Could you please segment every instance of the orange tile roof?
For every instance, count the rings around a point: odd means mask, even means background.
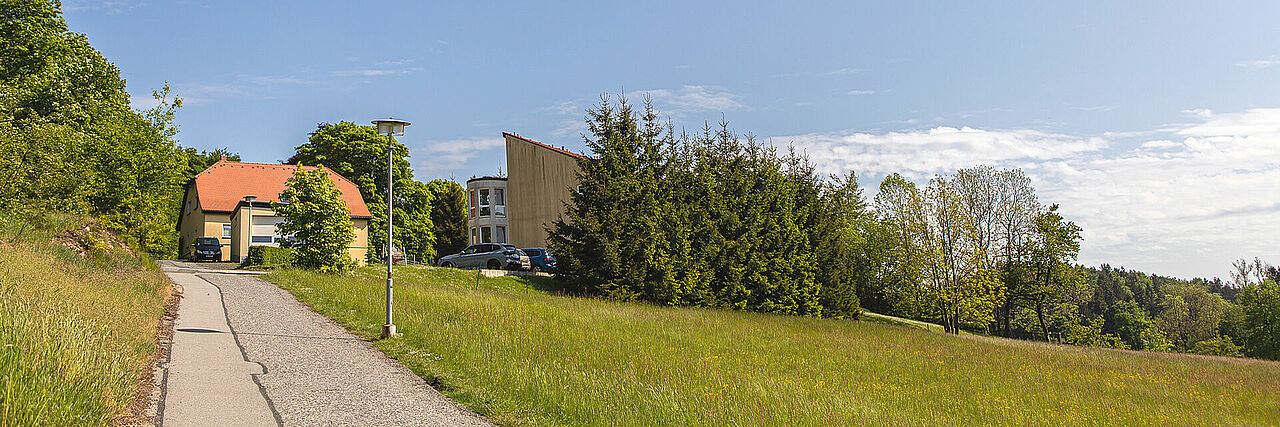
[[[503,132],[503,136],[508,136],[534,144],[564,154],[581,159],[588,159],[587,156],[560,148],[538,142],[528,138],[523,137],[519,135],[507,132]]]
[[[278,201],[279,194],[286,188],[286,182],[299,167],[295,165],[247,163],[222,160],[216,163],[194,177],[193,181],[197,191],[199,205],[204,211],[232,212],[246,195],[255,195],[257,201]],[[323,168],[339,189],[352,217],[363,218],[370,218],[370,213],[356,185],[328,168]]]

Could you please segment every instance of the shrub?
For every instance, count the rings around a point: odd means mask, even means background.
[[[295,253],[294,249],[266,246],[250,246],[247,255],[241,266],[255,266],[272,267],[292,265]]]

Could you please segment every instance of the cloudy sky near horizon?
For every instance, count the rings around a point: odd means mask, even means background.
[[[68,0],[63,4],[70,28],[83,34],[122,70],[138,107],[152,106],[148,94],[168,81],[187,102],[178,117],[182,144],[204,149],[226,147],[255,162],[284,160],[318,122],[358,121],[391,115],[413,121],[403,140],[411,149],[418,179],[463,178],[496,172],[503,164],[502,131],[581,151],[582,113],[605,93],[652,96],[660,110],[679,126],[694,128],[726,118],[735,129],[804,150],[824,172],[857,171],[869,196],[884,175],[897,172],[923,183],[932,175],[981,164],[1022,168],[1032,177],[1042,202],[1061,204],[1063,212],[1086,230],[1080,261],[1092,265],[1104,263],[1168,275],[1226,277],[1233,259],[1256,256],[1280,264],[1280,67],[1280,4],[1269,2],[1146,2],[1066,4],[1059,2],[911,2],[772,2],[531,5],[524,3],[174,2]]]

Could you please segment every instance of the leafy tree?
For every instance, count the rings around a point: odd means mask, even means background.
[[[118,69],[90,46],[84,35],[68,31],[58,2],[34,0],[10,0],[0,7],[0,138],[0,210],[51,210],[99,217],[100,221],[155,257],[174,256],[178,236],[173,226],[179,211],[182,183],[186,181],[185,155],[175,142],[174,111],[182,105],[179,99],[169,99],[167,86],[154,94],[161,105],[143,112],[132,110]]]
[[[272,202],[272,208],[284,220],[276,225],[280,235],[292,236],[297,243],[291,244],[296,250],[294,263],[299,266],[327,272],[346,272],[356,264],[347,251],[355,235],[349,210],[341,198],[341,192],[322,168],[299,168],[287,182],[287,187],[281,197],[289,202]]]
[[[1072,298],[1081,294],[1084,280],[1080,272],[1070,264],[1078,254],[1081,238],[1081,228],[1069,221],[1065,221],[1061,215],[1057,213],[1058,206],[1054,204],[1046,211],[1034,216],[1034,234],[1031,239],[1028,259],[1030,278],[1026,297],[1031,301],[1039,319],[1043,338],[1049,342],[1049,327],[1045,320],[1045,310],[1051,303]]]
[[[1219,336],[1219,328],[1228,304],[1218,295],[1209,293],[1204,287],[1178,283],[1172,283],[1165,287],[1166,294],[1159,305],[1157,319],[1159,325],[1168,335],[1173,345],[1181,351],[1186,351],[1197,342],[1211,340]]]
[[[1082,346],[1127,349],[1127,344],[1119,337],[1115,335],[1101,332],[1104,320],[1100,318],[1095,319],[1091,322],[1076,318],[1073,322],[1067,325],[1065,329],[1065,341],[1070,344]]]
[[[1264,276],[1260,276],[1263,280],[1259,282],[1249,282],[1247,277],[1237,278],[1246,283],[1240,292],[1239,299],[1244,315],[1244,327],[1247,337],[1245,343],[1246,351],[1250,356],[1273,360],[1280,360],[1280,284]]]
[[[1158,351],[1167,351],[1171,348],[1163,332],[1156,326],[1156,322],[1150,319],[1146,312],[1133,301],[1123,301],[1111,307],[1112,311],[1108,326],[1126,343],[1128,348],[1139,350]]]
[[[970,212],[964,208],[963,192],[951,177],[940,175],[934,177],[923,192],[898,175],[892,175],[882,182],[881,192],[876,199],[877,211],[892,228],[901,245],[899,265],[917,273],[908,292],[931,307],[917,307],[918,313],[936,315],[948,333],[958,333],[961,324],[986,324],[990,322],[999,286],[997,273],[986,260],[981,235]]]
[[[320,123],[310,135],[307,143],[295,147],[296,153],[288,160],[289,164],[323,165],[355,183],[371,213],[369,240],[369,248],[385,248],[385,234],[374,230],[386,230],[388,168],[387,137],[378,135],[374,126],[342,121],[336,124]],[[432,194],[423,183],[414,180],[408,159],[409,149],[393,139],[390,145],[395,195],[393,216],[395,245],[402,248],[406,254],[422,259],[433,259],[435,255],[435,239],[431,216]],[[381,250],[369,250],[369,260],[380,259]]]
[[[467,197],[466,190],[458,183],[447,180],[438,179],[427,183],[427,187],[432,194],[431,217],[434,228],[435,244],[435,253],[439,256],[458,253],[468,245],[467,206]]]
[[[1221,356],[1240,357],[1244,356],[1242,347],[1235,344],[1231,338],[1227,336],[1218,336],[1211,340],[1207,340],[1198,342],[1189,349],[1188,353],[1195,354]]]

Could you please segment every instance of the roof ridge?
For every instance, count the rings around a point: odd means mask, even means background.
[[[586,155],[575,153],[571,151],[546,144],[512,133],[503,131],[503,135],[512,137],[550,149],[557,152],[581,159],[590,159]]]

